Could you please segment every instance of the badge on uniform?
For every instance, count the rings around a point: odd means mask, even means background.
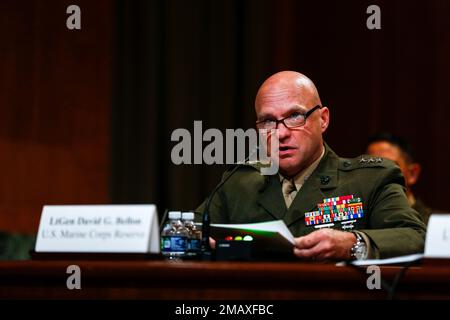
[[[342,229],[353,229],[353,224],[356,220],[364,217],[363,205],[361,198],[351,195],[337,197],[324,199],[323,202],[318,204],[318,209],[319,210],[305,213],[305,224],[308,226],[314,226],[315,228],[332,227],[337,222],[341,223]]]

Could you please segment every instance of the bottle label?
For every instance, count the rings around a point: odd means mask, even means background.
[[[162,252],[185,252],[187,244],[186,237],[182,236],[162,236],[161,239],[161,248]]]
[[[189,239],[187,248],[189,252],[200,252],[201,247],[201,243],[200,239]]]

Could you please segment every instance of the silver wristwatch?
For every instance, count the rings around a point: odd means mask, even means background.
[[[355,244],[351,247],[351,255],[352,259],[360,260],[364,260],[367,259],[368,253],[367,245],[366,244],[363,237],[357,232],[351,232],[356,235],[356,240]]]

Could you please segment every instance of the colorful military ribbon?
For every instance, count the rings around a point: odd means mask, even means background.
[[[309,226],[312,225],[318,225],[327,223],[340,222],[348,220],[356,219],[364,217],[363,206],[361,198],[356,198],[352,195],[351,195],[323,199],[323,203],[318,203],[318,209],[319,210],[305,213],[305,224]]]

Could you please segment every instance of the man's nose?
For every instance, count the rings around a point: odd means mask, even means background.
[[[281,140],[285,139],[290,136],[291,132],[289,128],[287,128],[283,122],[281,122],[277,124],[278,134],[279,140]]]

